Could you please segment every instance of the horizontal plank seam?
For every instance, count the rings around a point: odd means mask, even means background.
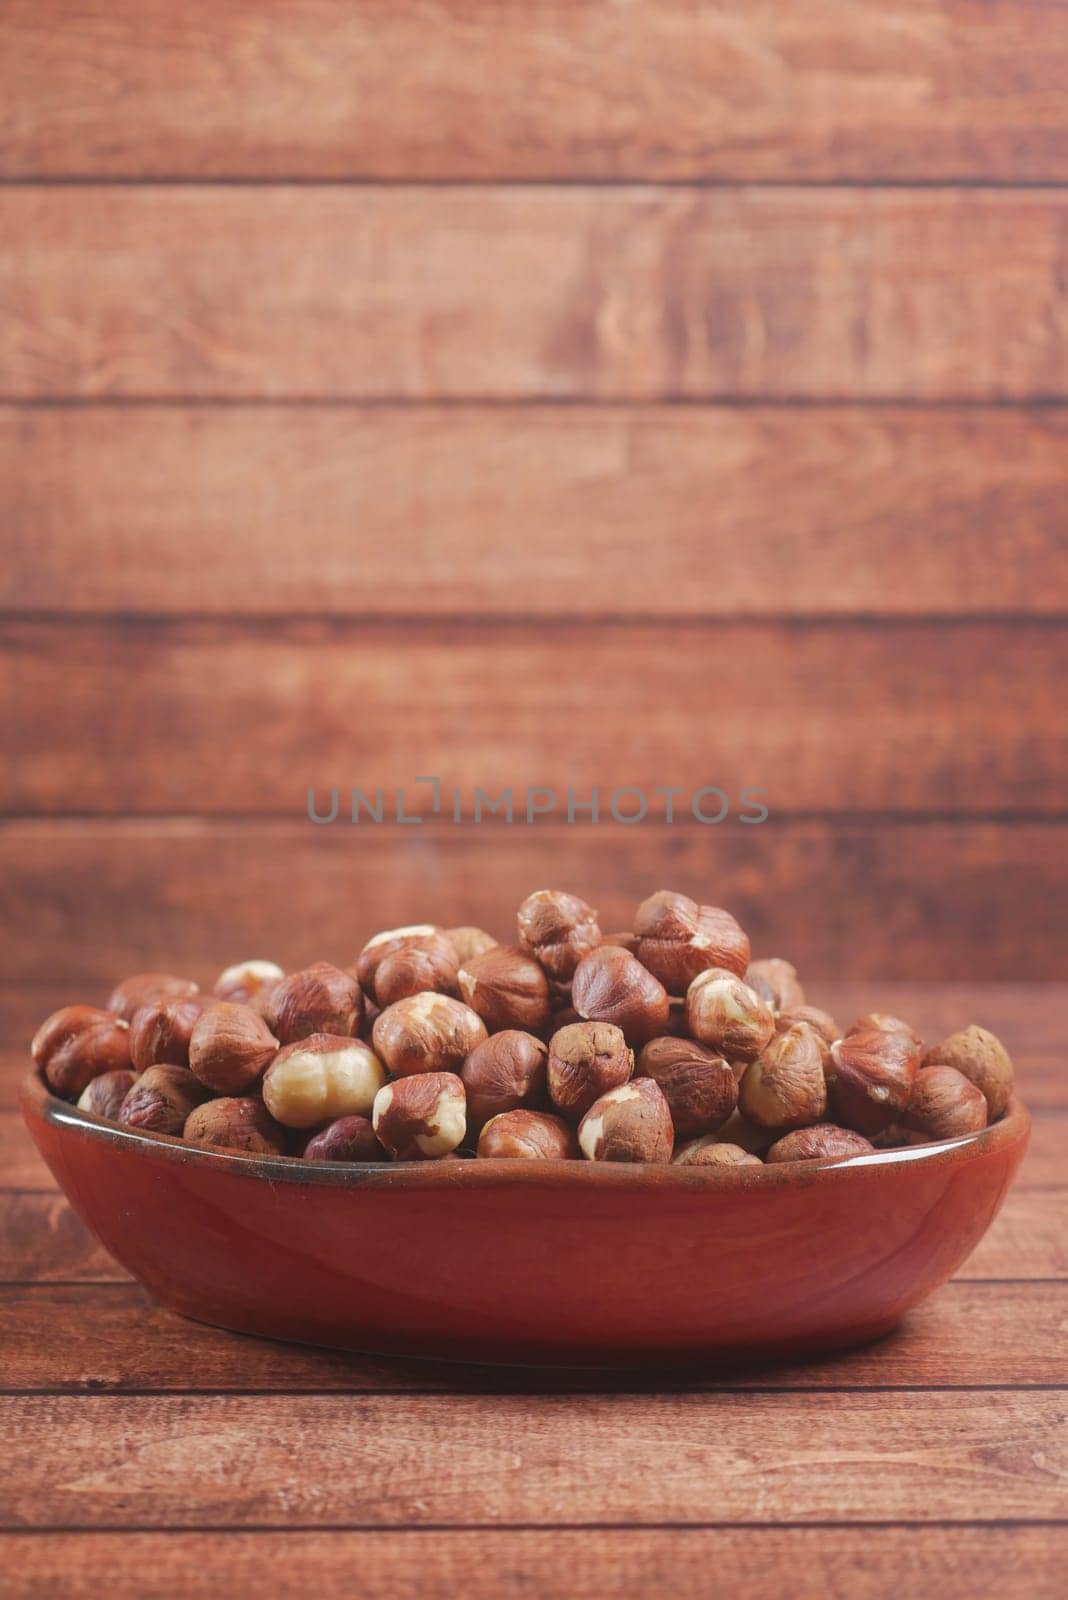
[[[429,408],[439,409],[596,408],[604,411],[636,409],[831,410],[881,410],[950,412],[1059,411],[1068,407],[1068,391],[1039,391],[1010,398],[951,394],[926,398],[908,393],[876,397],[806,394],[770,395],[716,391],[700,395],[665,392],[652,396],[624,395],[605,397],[591,393],[560,396],[537,394],[474,394],[410,397],[400,394],[373,396],[325,394],[315,395],[264,396],[253,392],[223,395],[139,393],[115,397],[80,396],[70,393],[41,396],[0,393],[0,406],[19,410],[90,409],[105,405],[147,408],[336,408],[371,410]]]
[[[412,177],[354,173],[341,176],[288,174],[283,170],[264,175],[221,174],[208,176],[177,173],[161,174],[26,173],[0,176],[0,189],[112,189],[116,188],[169,189],[394,189],[408,191],[432,191],[565,189],[684,193],[694,191],[851,191],[1009,193],[1015,192],[1060,194],[1068,190],[1068,178],[1022,179],[978,177],[952,173],[898,178],[891,175],[777,178],[710,176],[659,179],[638,174],[610,176],[575,174],[523,178],[507,175]]]
[[[828,1520],[761,1520],[757,1522],[721,1521],[575,1522],[479,1522],[371,1523],[349,1522],[317,1523],[241,1523],[141,1524],[119,1523],[104,1527],[74,1524],[0,1525],[0,1534],[32,1538],[50,1538],[58,1535],[105,1537],[157,1534],[185,1537],[195,1534],[230,1535],[256,1534],[308,1534],[349,1533],[393,1535],[400,1534],[443,1534],[561,1532],[656,1532],[745,1531],[749,1536],[763,1532],[844,1531],[870,1531],[959,1529],[963,1528],[1013,1530],[1068,1528],[1068,1518],[986,1518],[962,1517],[958,1519]]]
[[[758,628],[803,631],[878,628],[889,633],[896,629],[967,630],[991,626],[1058,631],[1068,628],[1068,608],[1034,613],[1020,610],[930,611],[816,610],[772,612],[734,609],[729,614],[681,612],[652,612],[647,609],[593,612],[481,611],[406,611],[363,613],[357,610],[287,609],[268,610],[22,608],[0,603],[0,626],[81,627],[121,626],[132,630],[191,627],[207,633],[214,629],[239,628],[252,634],[269,630],[273,636],[314,625],[323,632],[384,631],[416,627],[453,631],[498,631],[542,633],[547,625],[558,631],[598,628],[608,631],[685,629],[722,632]]]

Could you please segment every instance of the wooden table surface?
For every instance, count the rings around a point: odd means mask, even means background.
[[[922,989],[900,986],[879,993],[932,1034],[979,1014],[1011,1041],[1036,1125],[1031,1153],[999,1220],[961,1273],[882,1344],[831,1359],[673,1380],[670,1371],[634,1377],[456,1368],[287,1347],[197,1326],[157,1309],[78,1224],[30,1146],[13,1105],[21,1058],[17,1038],[5,1057],[0,1132],[4,1253],[0,1311],[4,1357],[1,1570],[11,1595],[135,1597],[250,1593],[454,1596],[702,1594],[873,1596],[898,1592],[1035,1597],[1059,1594],[1068,1547],[1068,1450],[1064,1425],[1068,1360],[1068,1236],[1065,1219],[1068,1088],[1062,1046],[1068,987]],[[849,1015],[863,994],[843,985],[816,995]]]

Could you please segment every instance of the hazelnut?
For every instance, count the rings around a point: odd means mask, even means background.
[[[519,907],[517,917],[519,944],[526,953],[538,960],[551,979],[560,985],[570,983],[578,962],[602,941],[596,913],[587,903],[575,895],[559,890],[539,890],[528,896]]]
[[[135,1013],[144,1006],[160,1000],[189,998],[199,993],[199,986],[191,980],[164,973],[143,973],[124,979],[112,992],[107,1002],[107,1009],[119,1015],[127,1022],[131,1021]]]
[[[744,975],[747,983],[758,991],[776,1012],[803,1006],[805,1002],[805,993],[793,965],[783,958],[764,958],[750,963]]]
[[[491,934],[477,927],[471,926],[460,926],[447,929],[446,934],[454,948],[459,963],[464,964],[469,960],[496,946],[498,942]]]
[[[572,982],[572,1001],[580,1016],[588,1020],[610,1023],[620,1028],[631,1045],[638,1046],[665,1032],[670,1010],[668,992],[660,982],[637,958],[621,947],[609,946],[594,950],[577,965]]]
[[[861,1031],[852,1031],[832,1045],[827,1080],[832,1104],[839,1122],[869,1136],[880,1131],[899,1118],[909,1103],[923,1047],[911,1031],[890,1031],[873,1024]]]
[[[206,1098],[207,1092],[187,1068],[162,1065],[150,1067],[134,1083],[121,1104],[117,1119],[120,1124],[142,1131],[149,1131],[180,1137],[191,1111]]]
[[[273,1119],[257,1097],[215,1098],[193,1110],[186,1121],[182,1135],[187,1142],[200,1146],[217,1147],[249,1154],[283,1154],[286,1146],[285,1130]]]
[[[304,1160],[352,1163],[376,1162],[384,1159],[385,1153],[375,1135],[371,1122],[366,1117],[353,1115],[338,1118],[313,1135],[304,1148],[303,1154]]]
[[[928,1053],[923,1062],[924,1067],[942,1065],[954,1067],[979,1088],[986,1099],[991,1123],[1003,1116],[1013,1093],[1014,1071],[1012,1060],[998,1038],[992,1033],[975,1024],[944,1039]]]
[[[630,954],[635,954],[638,946],[638,936],[630,929],[602,935],[601,947],[608,946],[625,948]]]
[[[840,1160],[874,1152],[874,1146],[860,1134],[831,1124],[823,1123],[795,1130],[776,1141],[767,1152],[765,1160],[770,1164],[815,1160]]]
[[[463,1064],[460,1076],[465,1086],[469,1124],[477,1130],[492,1118],[542,1100],[545,1093],[548,1048],[543,1041],[530,1034],[517,1030],[505,1030],[482,1040],[471,1052]]]
[[[326,962],[319,962],[279,980],[271,990],[262,1008],[269,1029],[282,1044],[289,1044],[319,1033],[348,1036],[357,1032],[361,1021],[362,999],[359,986],[353,976]]]
[[[194,1025],[189,1044],[189,1067],[194,1076],[209,1089],[222,1094],[236,1095],[250,1088],[261,1076],[278,1049],[278,1040],[273,1036],[262,1017],[250,1007],[229,1002],[216,1002],[205,1010]]]
[[[393,984],[401,984],[404,964],[392,965],[390,959],[405,953],[409,956],[419,953],[429,956],[431,966],[437,965],[442,970],[451,970],[454,984],[458,957],[456,948],[441,928],[431,924],[419,924],[380,932],[367,942],[356,958],[355,973],[363,992],[382,1006],[391,1002],[378,995],[378,973],[383,964],[387,964],[387,974]],[[395,993],[393,999],[404,997],[399,993]]]
[[[736,1108],[739,1084],[730,1065],[707,1046],[687,1039],[666,1036],[649,1041],[641,1050],[637,1063],[637,1075],[651,1078],[659,1085],[667,1102],[676,1133],[680,1136],[690,1136],[709,1132],[719,1127]]]
[[[674,1132],[667,1102],[658,1085],[650,1077],[631,1081],[600,1096],[584,1115],[578,1129],[578,1140],[581,1152],[588,1160],[599,1161],[666,1164],[671,1161]]]
[[[307,1129],[345,1115],[367,1116],[386,1075],[380,1061],[366,1045],[347,1036],[317,1033],[286,1046],[274,1057],[263,1079],[263,1099],[271,1115],[285,1127]]]
[[[144,1071],[151,1065],[188,1066],[190,1040],[195,1025],[210,1002],[202,995],[187,998],[158,1000],[140,1008],[135,1014],[130,1024],[130,1055],[136,1071]]]
[[[981,1089],[954,1066],[937,1064],[923,1067],[917,1072],[910,1100],[903,1119],[907,1127],[922,1133],[930,1140],[948,1140],[977,1132],[986,1127],[988,1120],[988,1103]]]
[[[477,1154],[480,1158],[499,1159],[571,1159],[580,1155],[575,1133],[562,1118],[548,1113],[517,1109],[496,1115],[485,1124],[479,1137]]]
[[[780,1009],[775,1018],[776,1031],[784,1031],[798,1022],[811,1026],[828,1048],[842,1035],[841,1031],[834,1019],[829,1013],[818,1008],[806,1005]]]
[[[286,976],[282,967],[268,960],[253,958],[227,967],[217,978],[213,987],[213,993],[217,999],[240,1004],[250,1004],[259,1009],[271,989]]]
[[[130,1068],[129,1025],[111,1012],[84,1005],[71,1005],[52,1013],[37,1030],[31,1045],[32,1058],[53,1093],[67,1099],[76,1099],[94,1078],[110,1071]]]
[[[705,1166],[754,1166],[763,1165],[760,1157],[734,1144],[721,1142],[707,1135],[682,1145],[673,1156],[673,1164]]]
[[[683,995],[700,972],[710,968],[724,968],[742,976],[751,957],[749,940],[732,915],[721,908],[701,905],[684,895],[662,889],[643,901],[636,913],[637,957],[672,995]]]
[[[922,1047],[922,1039],[918,1032],[906,1021],[886,1013],[872,1012],[856,1020],[847,1031],[847,1036],[871,1032],[878,1032],[890,1034],[903,1034]]]
[[[490,1033],[512,1028],[533,1032],[543,1031],[551,1016],[551,996],[548,978],[538,962],[519,948],[497,945],[466,961],[459,969],[458,979],[462,998],[480,1015]]]
[[[449,1072],[429,1072],[402,1078],[381,1088],[375,1096],[372,1114],[373,1128],[381,1144],[396,1159],[438,1159],[455,1150],[463,1141],[466,1131],[466,1103],[463,1085],[458,1076]]]
[[[468,1006],[447,996],[428,992],[403,999],[385,1009],[374,1023],[372,1039],[375,1052],[393,1075],[402,1076],[425,1072],[460,1071],[468,1054],[487,1037],[486,1029],[480,1017]]]
[[[686,1011],[689,1030],[694,1038],[712,1047],[732,1061],[753,1061],[770,1041],[775,1031],[774,1017],[771,1008],[737,975],[727,969],[711,968],[695,977],[687,992]]]
[[[385,1008],[400,1000],[426,992],[437,992],[448,995],[457,994],[458,959],[448,942],[444,938],[424,945],[413,943],[402,946],[385,956],[378,965],[375,976],[375,996],[378,1006]]]
[[[106,1120],[116,1121],[123,1100],[137,1080],[137,1076],[132,1070],[116,1069],[102,1074],[91,1080],[82,1092],[77,1103],[79,1109]]]
[[[550,1041],[547,1069],[547,1088],[553,1104],[568,1116],[579,1118],[607,1091],[623,1085],[632,1077],[634,1057],[621,1030],[612,1024],[581,1021],[558,1030]]]
[[[776,1132],[765,1128],[751,1121],[736,1110],[719,1129],[705,1136],[709,1141],[734,1145],[749,1153],[763,1157],[776,1137]]]
[[[817,1034],[805,1025],[799,1024],[780,1034],[775,1034],[755,1061],[747,1069],[740,1084],[739,1107],[745,1117],[765,1128],[786,1130],[818,1123],[825,1114],[827,1097],[821,1050]]]

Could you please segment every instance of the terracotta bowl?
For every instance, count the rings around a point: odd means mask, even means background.
[[[791,1355],[848,1346],[882,1335],[960,1266],[986,1232],[1011,1184],[1029,1141],[1029,1116],[1017,1101],[999,1124],[965,1139],[828,1163],[725,1169],[492,1161],[346,1166],[216,1153],[108,1124],[58,1101],[32,1076],[23,1088],[22,1111],[38,1148],[75,1209],[113,1256],[164,1305],[191,1318],[247,1333],[370,1352],[497,1362],[595,1364]]]

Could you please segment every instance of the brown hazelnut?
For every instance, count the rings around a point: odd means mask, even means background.
[[[747,983],[758,991],[776,1012],[803,1006],[805,1002],[805,993],[793,965],[782,958],[773,957],[758,960],[750,963],[744,975]]]
[[[273,1118],[288,1128],[308,1129],[345,1115],[368,1116],[376,1094],[387,1078],[381,1062],[365,1044],[347,1036],[320,1034],[296,1041],[280,1050],[269,1066],[263,1080],[263,1099]]]
[[[652,1078],[660,1087],[668,1104],[676,1134],[681,1137],[707,1133],[721,1126],[735,1109],[738,1097],[738,1084],[732,1067],[712,1049],[692,1040],[666,1036],[648,1042],[641,1050],[637,1063],[637,1075]]]
[[[750,945],[747,936],[730,913],[717,907],[703,906],[686,896],[662,889],[643,901],[636,913],[637,957],[672,995],[684,995],[699,972],[712,968],[724,968],[742,976],[749,961]]]
[[[776,1141],[767,1152],[765,1160],[770,1164],[815,1160],[838,1160],[873,1153],[874,1146],[860,1134],[831,1124],[823,1123],[795,1130]]]
[[[559,890],[538,890],[527,897],[518,908],[517,921],[519,945],[529,955],[537,959],[549,976],[558,984],[569,984],[579,961],[601,943],[601,935],[596,912],[578,896]]]
[[[189,1061],[189,1047],[194,1026],[210,1002],[205,996],[197,995],[189,998],[159,1000],[142,1007],[135,1013],[130,1025],[130,1055],[136,1071],[143,1071],[153,1065],[187,1066]]]
[[[755,1061],[747,1069],[740,1084],[739,1107],[745,1117],[765,1128],[786,1130],[818,1123],[826,1113],[827,1097],[821,1050],[818,1037],[808,1026],[799,1024],[780,1034],[775,1034]]]
[[[485,1124],[479,1137],[477,1155],[485,1159],[571,1159],[580,1155],[575,1133],[562,1118],[548,1113],[517,1109],[494,1116]]]
[[[806,1005],[781,1009],[776,1015],[775,1022],[776,1031],[783,1031],[797,1023],[803,1023],[813,1028],[828,1048],[843,1034],[831,1014],[818,1008]]]
[[[847,1031],[846,1036],[875,1032],[905,1035],[922,1048],[923,1042],[918,1032],[906,1021],[886,1013],[872,1012],[856,1020]]]
[[[466,1103],[463,1085],[459,1077],[452,1072],[428,1072],[402,1078],[381,1088],[375,1097],[372,1114],[373,1129],[380,1142],[393,1158],[404,1160],[438,1159],[457,1149],[466,1135]]]
[[[910,1100],[903,1119],[907,1127],[922,1133],[932,1141],[952,1139],[977,1132],[988,1125],[988,1103],[981,1089],[960,1071],[949,1065],[937,1064],[923,1067],[917,1072]]]
[[[637,958],[621,947],[609,946],[594,950],[577,965],[572,982],[572,1001],[581,1016],[588,1020],[610,1023],[620,1028],[631,1045],[638,1046],[665,1032],[670,1010],[668,992],[659,981]]]
[[[285,1130],[272,1118],[261,1101],[253,1097],[213,1099],[193,1110],[187,1118],[182,1137],[193,1145],[219,1148],[250,1154],[275,1155],[284,1153],[286,1146]]]
[[[946,1038],[924,1057],[923,1066],[944,1065],[954,1067],[979,1088],[986,1099],[991,1123],[1003,1116],[1012,1096],[1014,1085],[1014,1070],[1011,1058],[998,1038],[982,1027],[972,1025]]]
[[[511,1028],[540,1033],[549,1021],[552,1007],[549,980],[538,962],[518,948],[497,945],[472,958],[460,967],[458,977],[461,996],[480,1016],[491,1033]]]
[[[117,1069],[102,1074],[91,1080],[82,1092],[77,1103],[79,1109],[106,1120],[116,1121],[124,1098],[137,1080],[137,1075],[131,1070]]]
[[[94,1078],[110,1071],[130,1068],[129,1025],[111,1012],[84,1005],[71,1005],[52,1013],[39,1027],[30,1046],[33,1059],[52,1093],[67,1099],[77,1099]]]
[[[284,969],[269,960],[254,958],[227,967],[219,975],[213,987],[215,998],[235,1003],[252,1005],[259,1010],[269,991],[285,976]]]
[[[474,957],[496,946],[498,942],[491,934],[475,926],[465,925],[446,929],[446,934],[456,953],[458,963],[462,965]]]
[[[350,1115],[337,1118],[312,1136],[304,1148],[303,1157],[309,1161],[356,1163],[376,1162],[385,1159],[386,1154],[376,1138],[371,1122],[366,1117]]]
[[[634,1057],[621,1030],[612,1024],[581,1021],[558,1030],[550,1041],[547,1069],[547,1088],[553,1104],[566,1115],[579,1119],[607,1090],[624,1085],[633,1075]]]
[[[505,1030],[482,1040],[466,1058],[460,1074],[465,1086],[469,1124],[472,1129],[480,1129],[491,1118],[541,1101],[545,1093],[548,1048],[543,1041],[530,1034],[517,1030]]]
[[[753,1061],[769,1042],[775,1031],[774,1017],[770,1007],[736,974],[721,968],[712,968],[696,976],[687,991],[686,1010],[689,1031],[694,1038],[712,1047],[731,1061]]]
[[[763,1165],[760,1157],[734,1144],[721,1142],[715,1138],[707,1135],[682,1145],[673,1156],[673,1164],[704,1166],[756,1166]]]
[[[218,1002],[207,1008],[195,1022],[189,1044],[189,1067],[194,1076],[209,1089],[222,1094],[236,1095],[250,1088],[261,1076],[278,1049],[278,1042],[261,1016],[249,1007],[229,1002]]]
[[[413,955],[418,952],[426,955],[442,970],[452,970],[454,983],[458,957],[455,947],[442,929],[432,924],[418,924],[380,932],[367,942],[356,958],[355,973],[363,992],[381,1006],[391,1002],[378,997],[378,973],[381,966],[402,953]],[[401,984],[404,967],[403,963],[386,968],[394,984]],[[402,998],[398,992],[393,998]]]
[[[776,1137],[776,1130],[767,1129],[751,1121],[736,1110],[719,1129],[704,1137],[712,1141],[735,1145],[749,1153],[763,1157]],[[748,1070],[747,1064],[743,1070]]]
[[[667,1102],[658,1085],[650,1077],[633,1080],[600,1096],[588,1110],[579,1124],[578,1139],[581,1152],[588,1160],[599,1161],[665,1164],[671,1161],[674,1132]]]
[[[318,962],[281,980],[272,988],[262,1009],[269,1029],[282,1044],[289,1044],[319,1033],[347,1036],[357,1033],[361,1021],[362,997],[358,983],[353,976],[326,962]]]
[[[912,1032],[892,1031],[872,1025],[862,1031],[852,1031],[832,1045],[827,1080],[836,1119],[843,1125],[870,1136],[898,1120],[909,1103],[923,1047]]]
[[[475,1011],[460,1001],[447,996],[427,992],[400,1000],[383,1011],[374,1024],[372,1039],[374,1051],[393,1075],[402,1076],[426,1072],[459,1071],[470,1052],[487,1037],[485,1025]]]
[[[131,1021],[135,1013],[144,1006],[160,1000],[189,998],[199,993],[199,986],[191,980],[169,974],[152,972],[135,975],[124,980],[114,988],[107,1002],[107,1009],[119,1015],[127,1022]]]
[[[387,954],[378,964],[375,976],[375,1002],[383,1009],[400,1000],[426,992],[435,992],[454,996],[457,992],[458,959],[445,937],[439,940],[407,944]]]
[[[636,953],[638,942],[638,936],[630,929],[602,935],[601,947],[607,946],[620,947],[625,949],[632,954]]]
[[[150,1131],[179,1137],[192,1110],[206,1098],[207,1092],[187,1068],[161,1065],[150,1067],[135,1082],[121,1104],[117,1119],[120,1124],[142,1131]]]

